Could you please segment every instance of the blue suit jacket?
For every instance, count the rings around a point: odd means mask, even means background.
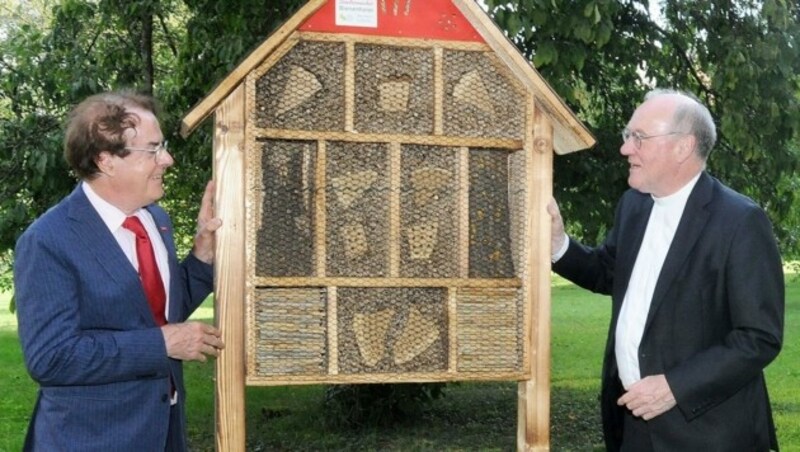
[[[137,273],[79,185],[71,194],[33,223],[18,240],[15,251],[14,277],[20,339],[28,371],[40,387],[25,446],[25,450],[58,451],[163,451],[169,429],[174,428],[185,450],[184,388],[181,362],[168,358],[162,333],[154,321]],[[213,268],[191,256],[178,263],[169,217],[159,206],[147,206],[154,219],[167,249],[171,277],[168,322],[183,322],[213,290]],[[170,407],[170,374],[175,381],[179,403]]]
[[[782,345],[784,312],[784,284],[781,260],[769,220],[763,210],[750,200],[726,187],[707,173],[703,172],[689,197],[657,282],[647,318],[638,356],[642,376],[665,374],[678,406],[646,423],[656,451],[765,451],[778,449],[763,370],[778,354]],[[608,450],[618,450],[621,442],[623,409],[615,404],[623,391],[618,375],[614,349],[616,324],[653,204],[651,196],[630,189],[623,196],[617,208],[614,226],[601,246],[592,249],[572,241],[566,254],[553,265],[553,270],[587,289],[612,296],[612,314],[605,354],[601,400],[605,438]]]

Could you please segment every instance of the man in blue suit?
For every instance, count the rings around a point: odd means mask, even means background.
[[[706,161],[716,141],[716,130],[709,109],[685,93],[658,90],[651,92],[634,113],[623,132],[622,154],[629,163],[628,189],[618,203],[613,228],[599,247],[587,247],[567,237],[556,202],[547,206],[552,219],[553,270],[582,287],[612,297],[611,321],[604,358],[601,403],[605,443],[609,451],[776,451],[778,447],[763,370],[778,354],[782,345],[784,317],[784,284],[781,260],[769,220],[763,210],[751,200],[723,185],[705,171]]]
[[[74,191],[32,224],[19,239],[15,250],[14,280],[20,338],[28,371],[40,388],[25,443],[25,451],[186,451],[184,399],[182,360],[204,361],[223,347],[218,330],[208,324],[185,321],[213,289],[214,232],[222,224],[213,214],[213,184],[209,183],[203,196],[194,248],[182,262],[178,262],[170,217],[155,203],[164,195],[163,174],[175,162],[166,147],[152,98],[125,92],[112,92],[92,96],[76,106],[70,117],[65,138],[65,158],[81,181]],[[154,289],[161,304],[151,308],[151,289],[144,289],[145,278],[156,278]],[[141,237],[122,226],[132,219],[144,227]],[[137,240],[142,239],[151,255],[147,263]]]

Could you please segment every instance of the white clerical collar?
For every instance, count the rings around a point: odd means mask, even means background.
[[[702,172],[700,172],[679,190],[677,192],[667,196],[661,197],[651,196],[654,202],[657,207],[666,208],[685,205]]]

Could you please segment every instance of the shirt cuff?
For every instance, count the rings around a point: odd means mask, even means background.
[[[569,247],[569,239],[568,235],[564,232],[564,239],[561,247],[552,254],[551,259],[551,263],[555,263],[562,258],[567,251]]]

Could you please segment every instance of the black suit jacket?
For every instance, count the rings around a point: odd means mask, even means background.
[[[676,407],[647,423],[655,450],[682,451],[778,450],[763,370],[778,354],[782,344],[784,309],[784,284],[781,260],[770,222],[760,207],[703,172],[691,193],[657,282],[639,350],[639,360],[642,377],[664,373],[677,402]],[[609,450],[619,450],[622,438],[622,409],[615,404],[623,391],[618,375],[614,351],[615,331],[618,317],[653,204],[651,196],[629,189],[621,199],[615,214],[615,225],[601,246],[592,249],[572,240],[567,252],[553,267],[554,271],[586,289],[612,296],[612,314],[604,358],[601,403],[605,441]]]

